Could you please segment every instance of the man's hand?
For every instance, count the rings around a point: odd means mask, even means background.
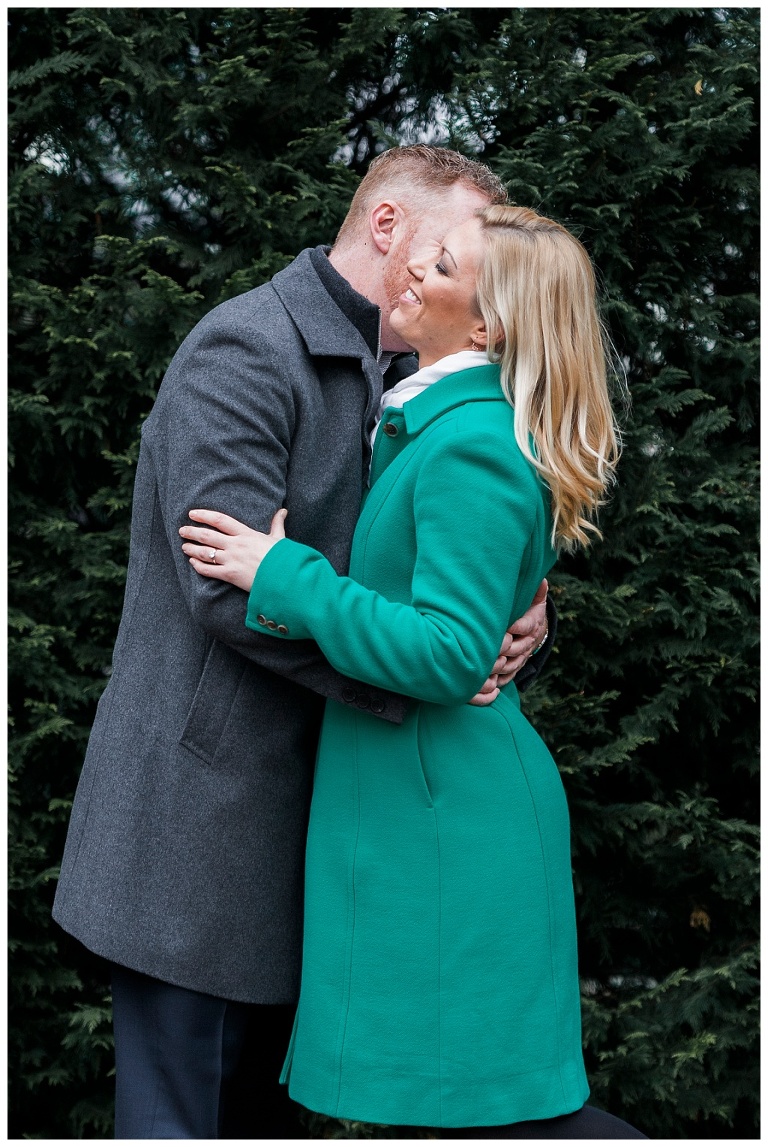
[[[469,703],[481,707],[491,704],[497,697],[501,688],[508,684],[522,667],[546,640],[547,634],[546,601],[548,590],[548,584],[545,578],[539,587],[531,605],[524,615],[511,626],[505,635],[496,661],[486,682]]]
[[[509,628],[502,644],[502,652],[506,657],[506,664],[503,670],[499,671],[498,682],[499,688],[508,684],[527,661],[545,642],[547,635],[546,601],[548,590],[548,584],[545,578],[539,587],[531,605],[524,615]],[[507,642],[511,637],[511,644]]]

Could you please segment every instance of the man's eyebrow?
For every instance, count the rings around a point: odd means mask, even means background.
[[[454,264],[455,267],[458,271],[458,267],[455,259],[449,250],[443,246],[443,253],[449,256]]]

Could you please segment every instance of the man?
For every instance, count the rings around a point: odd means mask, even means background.
[[[210,1138],[301,1134],[286,1121],[281,1130],[269,1123],[266,1092],[277,1074],[299,985],[303,851],[315,748],[324,696],[368,710],[383,720],[402,721],[408,701],[337,675],[310,642],[275,643],[244,628],[245,595],[225,584],[197,577],[182,553],[178,531],[193,506],[214,506],[264,531],[278,506],[290,510],[291,536],[320,550],[345,573],[368,465],[367,433],[382,392],[416,367],[387,321],[407,280],[408,257],[487,204],[505,200],[504,188],[488,169],[447,150],[419,146],[385,152],[362,182],[332,251],[305,251],[270,283],[217,307],[190,334],[174,358],[144,428],[137,472],[127,586],[111,679],[100,702],[73,811],[54,913],[59,924],[112,964],[117,1072],[116,1138]],[[543,603],[522,620],[511,666],[501,656],[493,670],[511,672],[546,634]],[[250,1127],[237,1114],[237,1088],[247,1079]]]

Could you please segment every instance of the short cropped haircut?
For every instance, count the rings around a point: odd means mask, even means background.
[[[347,215],[336,239],[337,246],[353,240],[367,224],[369,213],[376,204],[390,195],[414,212],[423,212],[434,206],[435,193],[449,190],[456,182],[476,190],[487,197],[489,204],[507,204],[506,190],[500,179],[485,165],[446,148],[420,144],[389,149],[374,159],[354,196]]]

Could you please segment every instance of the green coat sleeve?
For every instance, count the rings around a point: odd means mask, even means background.
[[[411,605],[393,602],[347,577],[339,577],[325,558],[314,550],[286,538],[272,547],[260,566],[250,592],[246,625],[263,633],[266,620],[288,631],[274,634],[285,639],[313,637],[331,664],[345,675],[422,700],[448,705],[467,702],[486,680],[514,610],[515,591],[541,500],[537,482],[514,442],[497,433],[472,431],[441,436],[434,447],[427,447],[416,479],[412,508],[416,533]],[[388,538],[377,555],[375,540],[369,539],[365,570],[389,559],[397,539]]]

